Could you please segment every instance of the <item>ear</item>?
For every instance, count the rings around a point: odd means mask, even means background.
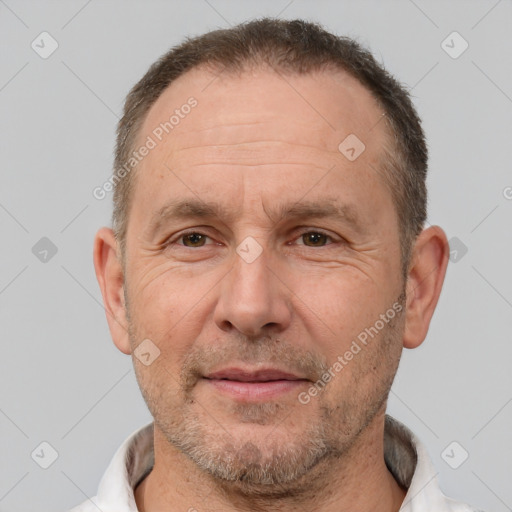
[[[128,334],[128,324],[124,296],[124,278],[122,265],[118,257],[117,245],[117,241],[112,230],[108,228],[104,227],[97,232],[94,242],[94,263],[96,275],[101,291],[103,298],[104,306],[111,335],[115,345],[122,352],[126,354],[131,354],[130,340]]]
[[[416,348],[423,342],[427,334],[430,322],[440,295],[446,272],[449,256],[449,248],[447,238],[443,230],[438,226],[431,226],[420,233],[414,245],[407,280],[407,300],[405,326],[403,342],[405,348]]]

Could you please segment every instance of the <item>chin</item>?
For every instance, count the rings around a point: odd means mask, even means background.
[[[272,496],[301,491],[305,486],[304,480],[312,478],[313,474],[323,473],[323,469],[328,467],[328,461],[340,454],[321,425],[325,424],[319,417],[317,421],[302,421],[290,414],[290,410],[278,404],[260,404],[256,407],[237,406],[238,415],[238,419],[235,423],[231,414],[226,420],[192,414],[183,416],[181,422],[165,428],[167,440],[181,451],[200,469],[211,476],[220,485],[245,495]]]

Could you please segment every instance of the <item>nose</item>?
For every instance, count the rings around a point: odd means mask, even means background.
[[[219,328],[225,331],[235,329],[247,337],[255,338],[263,335],[276,334],[284,331],[290,325],[291,317],[291,303],[289,290],[278,277],[277,269],[272,268],[271,259],[264,250],[256,260],[248,262],[236,253],[233,268],[220,283],[219,296],[214,313],[214,321]]]

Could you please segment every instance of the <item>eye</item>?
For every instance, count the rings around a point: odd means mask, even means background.
[[[323,232],[317,231],[308,231],[300,235],[299,240],[302,240],[302,244],[299,243],[299,245],[304,245],[310,247],[322,247],[332,242],[332,237]]]
[[[220,249],[225,245],[218,241],[215,231],[208,227],[197,226],[176,233],[161,243],[159,247],[163,254],[178,261],[187,262],[197,262],[220,256],[222,252]]]
[[[191,232],[182,235],[178,240],[183,243],[179,244],[184,246],[193,248],[198,247],[203,247],[206,243],[207,236],[203,234],[196,232]]]

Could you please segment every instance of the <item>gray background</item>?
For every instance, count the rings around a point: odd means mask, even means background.
[[[410,88],[424,124],[431,152],[429,222],[443,225],[457,252],[449,266],[447,280],[426,342],[418,350],[406,351],[390,398],[389,411],[412,428],[428,447],[445,493],[491,511],[512,510],[511,370],[512,294],[511,256],[512,180],[512,4],[510,0],[452,1],[403,0],[382,2],[277,0],[253,2],[206,0],[151,2],[92,1],[32,2],[0,0],[0,120],[1,160],[0,217],[3,247],[0,271],[0,321],[2,329],[0,428],[0,511],[62,511],[96,493],[98,482],[115,450],[131,432],[151,420],[137,386],[129,357],[118,352],[111,341],[92,264],[92,243],[96,229],[110,222],[111,196],[100,202],[91,193],[108,178],[111,168],[114,131],[125,94],[156,58],[184,37],[263,15],[316,20],[337,33],[355,37]],[[60,454],[47,470],[40,468],[30,455],[45,440]],[[44,60],[30,46],[42,31],[48,31],[60,47]],[[456,30],[470,45],[457,59],[447,54],[440,43]],[[449,460],[453,466],[467,450],[470,458],[453,470],[441,453],[453,440],[458,443]],[[41,253],[48,241],[31,249],[45,236],[57,247],[56,255]],[[461,40],[448,41],[454,51],[461,48]]]

